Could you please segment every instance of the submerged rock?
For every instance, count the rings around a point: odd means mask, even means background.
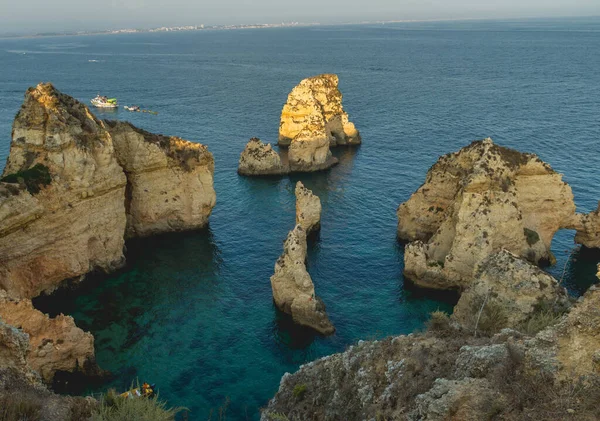
[[[550,250],[551,240],[558,229],[572,227],[575,209],[571,188],[562,180],[562,176],[535,155],[522,153],[496,145],[489,139],[477,141],[455,153],[445,155],[428,171],[425,183],[404,203],[398,209],[398,235],[401,240],[415,241],[407,246],[405,252],[405,275],[420,286],[441,289],[466,289],[474,279],[474,271],[485,258],[501,249],[505,249],[536,264],[553,263],[555,259]]]
[[[353,123],[349,122],[348,116],[342,106],[342,95],[338,88],[339,78],[334,74],[323,74],[302,80],[290,93],[282,111],[279,133],[279,144],[286,146],[292,144],[294,139],[308,126],[312,127],[309,133],[304,134],[304,139],[311,139],[311,133],[314,139],[321,140],[322,132],[331,146],[361,143],[360,135]]]
[[[294,321],[299,324],[310,327],[325,335],[333,334],[335,330],[326,313],[325,305],[315,294],[314,284],[306,268],[307,245],[305,229],[299,224],[288,234],[283,247],[283,253],[276,262],[274,273],[271,277],[271,283],[274,302],[281,311],[291,315]]]
[[[204,228],[208,223],[208,219],[216,202],[216,195],[213,186],[214,164],[213,156],[204,145],[187,141],[177,137],[153,134],[138,128],[127,122],[106,122],[112,137],[117,159],[127,177],[127,197],[126,204],[128,237],[141,237],[160,233]]]
[[[272,149],[271,145],[263,143],[257,138],[251,138],[247,144],[244,151],[241,153],[239,161],[238,172],[241,175],[251,176],[262,175],[280,175],[289,173],[289,167],[282,164],[281,159],[278,153]]]
[[[116,160],[112,139],[104,123],[91,114],[88,108],[74,99],[57,91],[50,83],[28,89],[23,104],[13,123],[11,148],[2,180],[13,184],[1,183],[0,194],[0,286],[16,296],[33,297],[44,291],[51,291],[65,279],[76,278],[94,269],[109,271],[121,266],[125,260],[123,254],[125,223],[125,196],[126,176]]]
[[[85,332],[76,326],[72,317],[62,315],[52,318],[34,308],[30,300],[26,299],[11,299],[5,292],[0,290],[0,319],[10,325],[18,328],[27,334],[30,348],[26,355],[26,361],[28,366],[40,374],[45,383],[52,384],[53,378],[57,372],[75,372],[86,375],[93,376],[101,375],[101,371],[95,363],[94,338],[89,332]],[[0,348],[4,345],[0,341]]]
[[[302,226],[308,235],[311,231],[318,231],[320,228],[320,220],[322,207],[319,197],[313,194],[313,192],[305,187],[302,182],[298,181],[295,188],[296,204],[296,223]]]

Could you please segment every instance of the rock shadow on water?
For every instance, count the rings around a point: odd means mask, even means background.
[[[273,312],[274,318],[272,326],[273,336],[277,345],[274,352],[279,353],[283,349],[284,351],[304,351],[311,347],[317,338],[323,336],[309,327],[299,325],[293,321],[292,316],[281,311],[273,303]],[[302,356],[300,359],[294,352],[287,358],[291,358],[293,363],[302,362],[306,359]]]
[[[598,279],[596,276],[597,270],[597,266],[600,262],[600,249],[592,249],[584,246],[581,246],[572,251],[568,251],[570,256],[564,268],[562,267],[559,269],[564,270],[564,278],[562,283],[572,295],[579,296],[583,295],[591,286],[598,283]]]

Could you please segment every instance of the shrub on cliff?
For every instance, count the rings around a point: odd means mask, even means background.
[[[176,414],[184,410],[183,408],[167,408],[166,402],[158,400],[158,396],[151,398],[124,398],[116,394],[115,390],[110,390],[102,397],[100,407],[93,412],[90,421],[129,421],[133,420],[140,421],[174,421]]]
[[[22,420],[33,421],[40,420],[41,416],[42,402],[34,396],[24,395],[17,393],[12,393],[0,397],[0,421],[18,421]]]
[[[24,184],[31,195],[35,194],[39,192],[42,186],[50,184],[52,180],[50,175],[49,168],[42,164],[38,164],[26,170],[19,171],[19,172],[7,175],[0,179],[3,182]]]

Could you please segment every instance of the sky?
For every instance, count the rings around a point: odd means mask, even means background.
[[[504,18],[583,16],[600,16],[600,0],[367,0],[304,0],[300,1],[280,0],[54,0],[0,0],[0,33],[13,32],[31,32],[73,30],[94,30],[128,28],[147,28],[159,26],[270,23],[297,21],[305,23],[338,23],[383,20],[487,19]]]

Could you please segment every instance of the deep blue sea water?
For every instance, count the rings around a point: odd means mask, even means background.
[[[405,333],[421,328],[431,310],[451,308],[447,302],[405,290],[402,274],[403,247],[396,242],[396,209],[424,180],[427,170],[441,154],[457,150],[474,140],[489,136],[500,144],[537,154],[560,172],[572,187],[579,212],[594,210],[600,193],[600,19],[488,22],[418,23],[407,24],[12,39],[0,40],[0,157],[4,161],[9,151],[11,125],[27,87],[49,80],[60,90],[87,103],[99,92],[158,112],[156,116],[123,111],[98,113],[101,117],[126,119],[145,129],[201,142],[215,155],[217,203],[206,231],[157,237],[127,244],[128,267],[113,275],[92,279],[78,291],[65,294],[47,310],[73,314],[78,325],[95,334],[98,364],[116,374],[111,384],[123,390],[134,378],[159,384],[161,397],[191,409],[190,419],[204,420],[229,397],[228,419],[253,419],[277,389],[281,375],[307,361],[341,350],[358,340]],[[335,150],[341,164],[328,172],[275,179],[247,179],[236,175],[237,162],[247,140],[254,135],[274,143],[277,138],[280,111],[289,91],[304,77],[326,72],[338,73],[346,110],[363,135],[361,148]],[[323,206],[321,238],[310,244],[308,268],[338,332],[326,339],[294,326],[273,307],[269,279],[287,233],[294,225],[294,184],[300,179],[321,198]],[[566,264],[566,284],[577,295],[592,281],[596,254],[577,254],[577,261]],[[559,232],[552,246],[559,263],[549,271],[560,278],[573,246],[573,232]]]

